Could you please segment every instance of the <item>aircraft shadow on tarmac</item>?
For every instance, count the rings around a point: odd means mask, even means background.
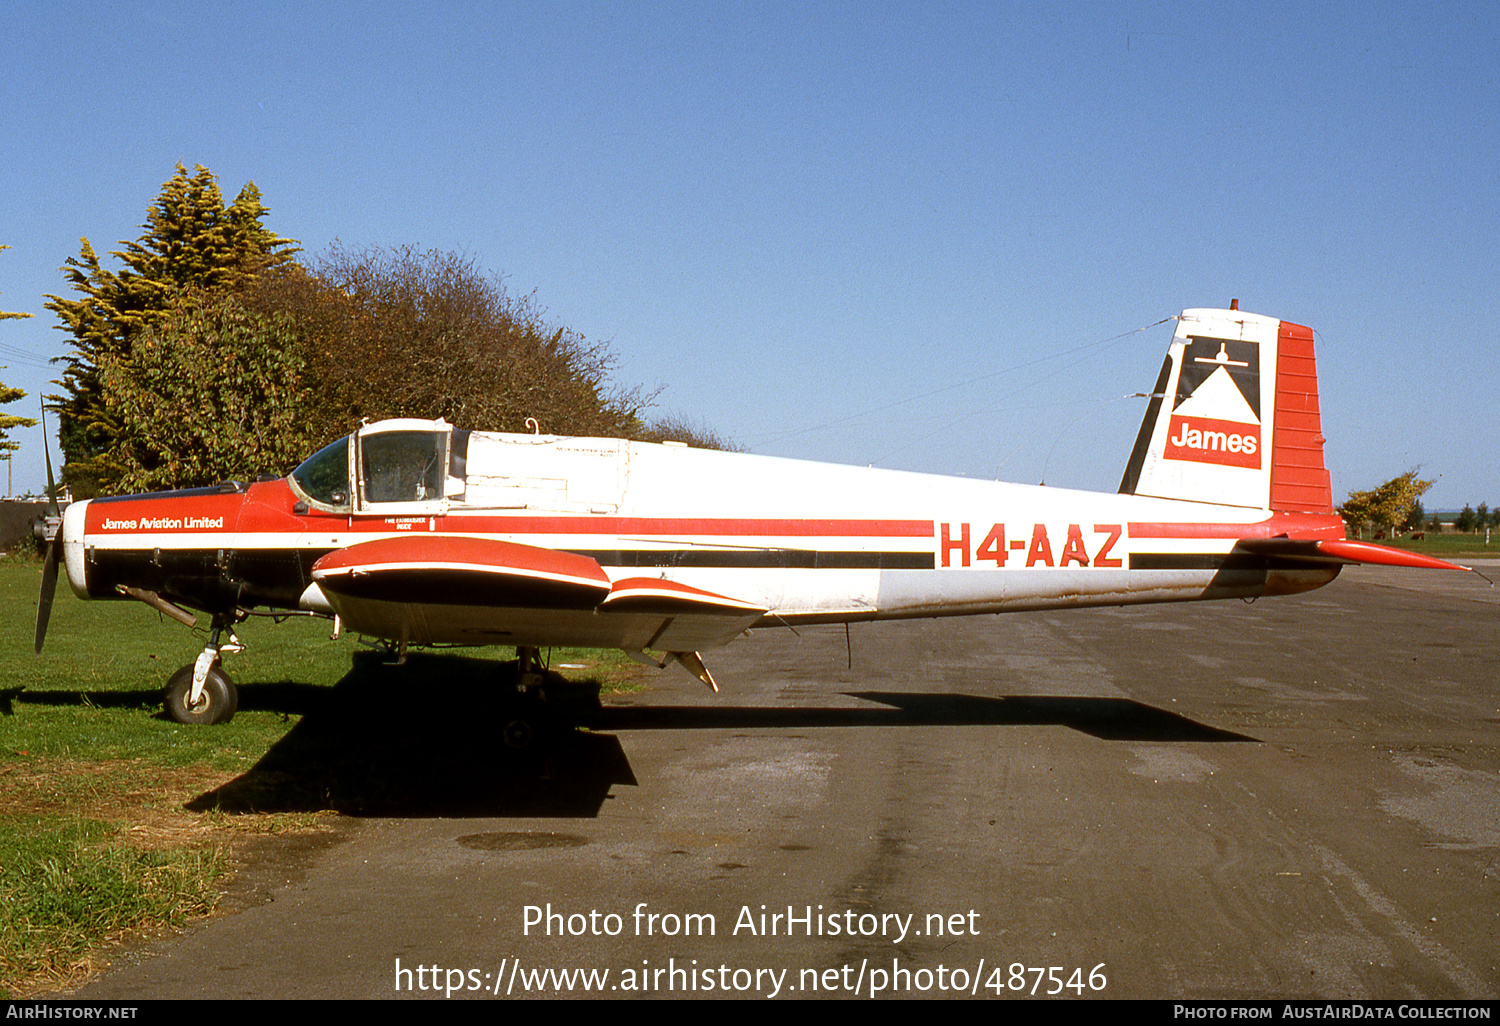
[[[1177,714],[1123,698],[1093,697],[1012,696],[994,697],[950,693],[844,692],[849,696],[889,707],[882,709],[855,708],[691,707],[605,707],[597,727],[606,730],[743,728],[776,728],[1060,725],[1104,740],[1146,742],[1258,742],[1255,738],[1208,726]]]
[[[615,732],[651,730],[868,728],[885,727],[1064,726],[1103,740],[1142,742],[1253,742],[1258,739],[1208,726],[1177,714],[1124,698],[1040,696],[991,697],[951,693],[849,692],[845,695],[876,705],[853,707],[770,707],[621,704],[601,707],[592,688],[569,685],[556,711],[525,704],[504,684],[514,665],[451,655],[413,655],[404,666],[389,665],[372,653],[356,656],[352,669],[333,688],[290,682],[241,685],[239,708],[301,716],[301,720],[247,772],[187,803],[190,809],[235,813],[336,810],[350,815],[477,817],[595,817],[613,786],[637,782]],[[160,701],[159,691],[26,693],[4,696],[19,702],[140,708]],[[528,733],[517,739],[510,726],[524,720]]]
[[[303,718],[246,773],[188,802],[188,809],[245,812],[336,810],[346,814],[404,817],[588,817],[597,815],[612,786],[637,782],[616,737],[577,730],[599,711],[596,687],[570,685],[551,709],[520,698],[511,685],[514,664],[447,655],[412,655],[404,666],[396,666],[371,653],[356,655],[352,669],[332,688],[289,683],[241,685],[239,709],[300,713]]]

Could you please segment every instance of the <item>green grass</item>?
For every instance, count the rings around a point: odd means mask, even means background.
[[[191,847],[149,851],[120,842],[121,827],[97,821],[51,816],[7,817],[9,828],[0,839],[0,905],[0,990],[48,982],[65,983],[86,972],[91,951],[101,940],[149,925],[178,927],[192,917],[210,913],[218,896],[214,884],[224,873],[224,857],[218,848]]]
[[[201,730],[160,719],[161,691],[171,673],[194,659],[206,641],[206,633],[190,631],[136,601],[80,602],[61,583],[42,656],[31,654],[40,565],[7,559],[0,569],[0,763],[9,756],[82,760],[145,759],[166,767],[203,763],[220,770],[239,769],[257,757],[289,728],[283,715],[249,711],[219,729]],[[225,667],[240,684],[288,681],[330,686],[347,671],[352,643],[329,644],[327,622],[302,618],[277,625],[257,617],[239,628],[249,644],[245,652],[225,656]]]
[[[42,656],[31,653],[41,561],[11,555],[0,560],[0,997],[34,993],[76,982],[89,971],[89,953],[126,932],[176,924],[211,911],[226,879],[229,841],[241,834],[315,828],[319,817],[295,813],[228,816],[183,808],[193,798],[251,768],[299,722],[296,702],[258,702],[278,708],[242,708],[230,723],[211,727],[181,726],[161,716],[161,690],[174,670],[196,658],[207,632],[193,632],[135,601],[81,602],[61,582]],[[245,695],[257,685],[282,685],[301,698],[341,681],[361,647],[352,636],[329,642],[330,622],[298,616],[279,624],[257,616],[236,628],[248,648],[225,657],[225,667]],[[551,663],[585,663],[589,669],[563,671],[571,679],[598,679],[606,691],[628,689],[639,667],[621,654],[564,650],[551,653]],[[498,660],[511,656],[504,648],[473,653]]]

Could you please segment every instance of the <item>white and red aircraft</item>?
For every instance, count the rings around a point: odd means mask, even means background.
[[[212,638],[196,661],[177,672],[167,690],[167,712],[182,722],[223,722],[238,703],[219,656],[239,646],[230,629],[253,611],[304,611],[332,617],[345,628],[406,647],[442,644],[516,646],[526,682],[540,683],[536,651],[543,646],[616,647],[663,666],[675,660],[717,690],[699,652],[726,644],[747,628],[1288,594],[1324,586],[1349,562],[1465,570],[1450,563],[1346,538],[1324,466],[1312,332],[1296,324],[1237,311],[1198,309],[1182,313],[1117,495],[978,481],[608,439],[470,432],[436,421],[401,419],[368,424],[316,453],[283,480],[80,501],[68,508],[45,571],[35,644],[40,652],[61,547],[70,585],[82,598],[138,598],[190,624],[194,608],[212,616]]]

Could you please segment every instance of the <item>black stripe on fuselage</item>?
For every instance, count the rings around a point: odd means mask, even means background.
[[[928,552],[828,551],[801,549],[731,550],[694,548],[686,549],[562,549],[594,560],[602,567],[634,568],[908,570],[934,570],[936,556]],[[221,571],[231,577],[246,578],[257,585],[307,586],[312,564],[333,549],[176,548],[149,550],[90,549],[90,567],[104,571],[110,585],[129,576],[129,569],[151,568],[159,573],[219,577]],[[1130,570],[1235,570],[1306,569],[1313,560],[1235,552],[1225,553],[1136,552],[1129,555]]]
[[[1242,553],[1215,554],[1201,553],[1137,553],[1129,555],[1129,569],[1136,570],[1240,570],[1261,572],[1271,570],[1306,570],[1315,567],[1315,561]]]
[[[88,550],[90,590],[96,597],[111,596],[118,583],[153,591],[201,609],[228,609],[240,604],[291,608],[311,580],[311,565],[333,549],[289,548]],[[593,559],[603,567],[640,568],[884,570],[935,570],[935,556],[929,552],[877,552],[776,549],[734,550],[691,548],[669,549],[567,550]],[[1249,553],[1204,553],[1138,552],[1129,555],[1130,570],[1240,572],[1262,575],[1272,570],[1308,570],[1314,561]]]
[[[629,549],[625,550],[568,550],[593,559],[603,567],[777,569],[934,569],[936,559],[931,552],[851,552],[792,549],[741,550],[689,549],[670,550],[654,549]]]

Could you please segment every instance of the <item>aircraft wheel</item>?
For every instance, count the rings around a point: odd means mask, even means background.
[[[237,709],[238,698],[237,689],[226,673],[217,665],[210,668],[206,677],[204,690],[197,706],[190,706],[187,701],[192,689],[194,664],[187,664],[173,675],[164,692],[165,711],[170,718],[179,723],[191,725],[207,725],[229,722]]]
[[[515,719],[507,722],[502,729],[502,738],[506,746],[515,750],[524,750],[530,746],[534,738],[534,729],[530,721],[525,719]]]

